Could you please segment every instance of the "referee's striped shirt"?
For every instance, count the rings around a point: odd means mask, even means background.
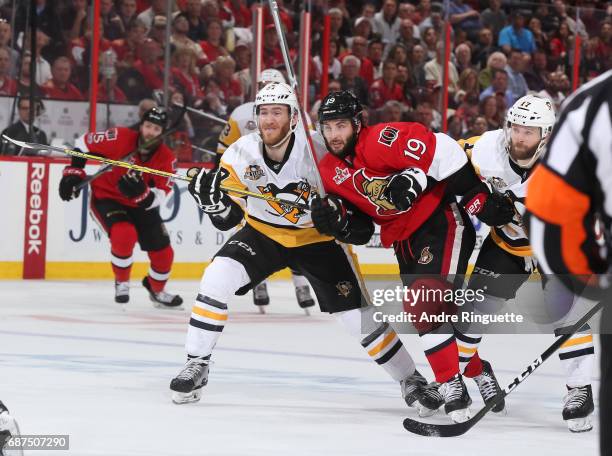
[[[530,214],[528,225],[530,242],[542,271],[546,273],[584,275],[605,272],[611,263],[610,232],[612,217],[612,69],[583,86],[566,101],[553,131],[546,154],[530,179],[526,201],[527,210]],[[607,253],[603,253],[596,241],[595,220],[599,216],[604,223],[608,245]]]

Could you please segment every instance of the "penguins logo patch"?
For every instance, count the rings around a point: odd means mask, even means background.
[[[265,174],[262,168],[258,165],[248,165],[245,170],[244,177],[244,179],[256,181],[257,180],[264,176]]]
[[[434,257],[433,254],[429,251],[430,247],[426,246],[421,252],[421,254],[418,260],[418,263],[421,264],[425,265],[431,263]]]
[[[347,281],[343,281],[338,283],[337,282],[336,286],[339,295],[344,297],[348,297],[353,287],[351,283]]]
[[[271,183],[265,186],[258,186],[257,188],[263,195],[276,197],[308,205],[311,192],[311,185],[305,181],[301,181],[297,183],[294,182],[287,185],[283,188],[279,188],[275,184]],[[275,210],[266,212],[283,218],[296,225],[306,213],[304,210],[282,203],[271,201],[266,202]]]

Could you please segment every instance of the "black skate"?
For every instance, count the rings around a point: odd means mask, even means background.
[[[148,277],[145,277],[142,282],[143,286],[146,288],[149,293],[150,299],[155,307],[159,308],[174,309],[181,309],[181,304],[183,303],[183,299],[179,295],[175,295],[168,293],[163,290],[157,293],[153,291],[148,280]]]
[[[416,408],[420,417],[425,417],[433,415],[440,406],[444,404],[444,400],[438,391],[438,385],[435,383],[428,384],[426,380],[416,369],[413,374],[400,382],[401,389],[403,398],[408,406]]]
[[[195,402],[200,400],[202,393],[202,387],[206,385],[208,381],[209,365],[209,360],[201,358],[194,358],[189,360],[179,374],[171,381],[170,388],[173,392],[172,397],[172,401],[176,404],[181,404]]]
[[[270,301],[269,296],[267,291],[267,287],[266,282],[262,282],[253,288],[253,301],[254,305],[258,306],[261,314],[265,313],[264,306],[269,305]]]
[[[460,374],[458,374],[445,383],[442,383],[439,387],[439,391],[444,399],[445,406],[444,406],[446,414],[448,414],[455,423],[459,423],[468,420],[471,416],[469,406],[472,402],[466,387]]]
[[[307,285],[295,287],[295,292],[299,307],[304,309],[307,315],[309,315],[308,308],[314,306],[315,302],[311,295],[310,291],[310,287]]]
[[[129,302],[129,282],[115,282],[115,302],[122,304]]]
[[[594,406],[591,385],[572,388],[568,386],[568,393],[564,399],[564,406],[562,414],[563,418],[566,422],[570,431],[577,433],[590,431],[593,427],[590,420],[590,416],[594,410]]]
[[[483,370],[481,374],[473,378],[478,387],[483,400],[486,404],[495,399],[498,394],[501,393],[501,389],[494,374],[492,367],[488,361],[482,360]],[[497,413],[503,412],[505,409],[505,401],[503,400],[490,411]]]
[[[7,440],[11,438],[20,436],[19,427],[16,420],[10,414],[8,410],[0,400],[0,455],[12,456],[13,455],[23,455],[21,444],[20,445],[9,450],[8,448],[3,449]]]

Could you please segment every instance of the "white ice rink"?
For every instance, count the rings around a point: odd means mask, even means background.
[[[565,390],[560,363],[555,356],[507,397],[508,416],[488,416],[464,436],[452,439],[435,439],[411,435],[402,428],[403,417],[416,415],[401,400],[399,385],[390,380],[382,369],[369,360],[361,346],[332,318],[317,311],[307,318],[294,301],[293,288],[286,280],[268,284],[272,302],[267,315],[259,315],[247,295],[229,303],[230,319],[215,351],[208,384],[200,404],[172,405],[168,385],[185,361],[183,347],[189,313],[153,309],[142,286],[134,284],[126,313],[113,302],[112,282],[0,281],[0,397],[19,421],[23,434],[70,434],[70,451],[29,451],[26,455],[165,455],[316,456],[429,455],[460,456],[597,455],[597,431],[571,435],[561,419],[561,403]],[[552,341],[552,336],[532,336],[489,336],[483,343],[480,356],[491,361],[503,387]],[[431,374],[416,336],[401,336],[420,369],[431,380]],[[189,309],[197,291],[197,282],[173,282],[168,288],[183,295]],[[483,404],[473,382],[467,381],[476,408]],[[593,383],[595,396],[599,386],[596,370]]]

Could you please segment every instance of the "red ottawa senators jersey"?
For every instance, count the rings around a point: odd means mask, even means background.
[[[116,127],[102,132],[88,133],[78,138],[75,143],[75,147],[82,151],[98,155],[115,160],[121,160],[131,152],[137,149],[139,133],[126,127]],[[129,171],[120,167],[112,167],[110,171],[104,173],[91,183],[93,197],[97,199],[111,199],[125,206],[136,207],[136,204],[132,202],[121,193],[118,188],[118,180]],[[176,160],[172,151],[165,144],[161,144],[154,152],[149,155],[147,160],[143,161],[139,154],[134,154],[128,161],[132,163],[168,172],[174,172]],[[169,178],[147,174],[143,174],[144,181],[156,192],[156,200],[159,193],[168,194],[172,188]]]
[[[381,226],[381,242],[387,248],[395,241],[406,239],[421,226],[443,201],[446,185],[443,180],[458,170],[467,163],[467,157],[459,145],[450,137],[441,133],[433,133],[421,124],[408,122],[385,123],[361,129],[352,164],[329,153],[319,162],[319,169],[326,191],[351,203]],[[434,179],[439,182],[422,194],[408,210],[400,211],[384,197],[383,193],[391,176],[408,168],[418,168]]]

